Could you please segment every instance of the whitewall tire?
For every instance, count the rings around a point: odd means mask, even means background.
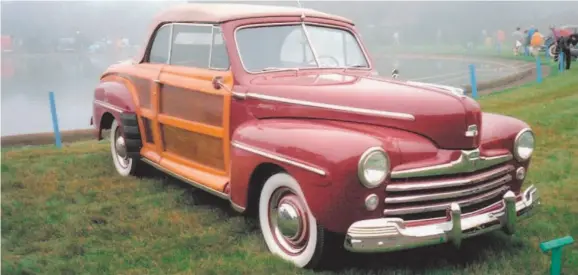
[[[126,146],[126,142],[125,138],[122,133],[121,129],[116,120],[112,122],[110,133],[110,142],[112,159],[116,170],[121,176],[128,176],[136,174],[137,164],[138,161],[136,161],[132,158],[128,157]]]
[[[308,206],[299,184],[294,178],[285,173],[277,173],[269,178],[265,183],[260,193],[259,206],[259,220],[262,233],[268,248],[272,253],[279,256],[283,259],[293,263],[299,267],[314,267],[319,263],[323,249],[325,244],[324,240],[325,230],[317,223]]]

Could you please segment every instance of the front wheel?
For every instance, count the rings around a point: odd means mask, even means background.
[[[137,165],[140,160],[134,158],[129,156],[127,149],[127,141],[122,133],[121,128],[118,124],[116,120],[113,120],[111,127],[110,135],[111,153],[113,162],[117,172],[122,176],[136,175],[137,171]]]
[[[550,57],[556,57],[557,53],[557,51],[556,47],[557,47],[555,43],[552,43],[548,48],[548,50],[547,48]]]
[[[308,206],[299,184],[294,178],[285,173],[279,173],[272,176],[266,181],[260,194],[259,207],[259,220],[262,233],[265,241],[270,251],[274,254],[301,267],[314,268],[319,264],[326,245],[325,231],[322,226],[317,223]]]

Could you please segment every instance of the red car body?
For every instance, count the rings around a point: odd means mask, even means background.
[[[228,5],[190,4],[164,13],[156,19],[149,33],[152,42],[156,31],[166,22],[207,22],[220,25],[231,67],[224,71],[190,69],[168,64],[149,64],[146,60],[152,44],[142,46],[143,52],[131,62],[111,66],[103,75],[95,91],[93,116],[96,135],[101,140],[101,130],[110,128],[114,119],[121,134],[113,136],[112,153],[121,155],[128,150],[125,158],[139,159],[190,183],[230,201],[233,207],[240,212],[257,211],[269,177],[281,171],[296,180],[303,195],[297,218],[276,222],[293,222],[298,219],[303,234],[311,234],[310,214],[324,230],[344,235],[344,247],[355,252],[390,251],[449,241],[459,244],[461,238],[500,228],[512,233],[515,216],[521,216],[539,200],[534,187],[522,192],[521,188],[530,159],[518,160],[515,156],[519,135],[531,132],[527,124],[517,119],[497,114],[484,113],[473,99],[448,90],[376,77],[369,58],[367,68],[326,68],[249,73],[244,69],[235,41],[237,28],[257,24],[320,24],[345,30],[358,37],[354,24],[346,19],[309,10],[265,8],[255,11],[242,5],[230,10]],[[386,179],[376,187],[368,188],[360,183],[360,158],[370,148],[382,148],[389,162]],[[223,103],[199,105],[183,96],[180,101],[164,105],[171,85],[181,85],[190,92],[218,95]],[[206,152],[191,139],[177,150],[169,151],[181,139],[187,139],[192,132],[215,136],[223,143],[222,147]],[[168,108],[179,109],[178,104],[190,105],[189,113],[204,109],[198,119],[208,121],[207,117],[217,116],[223,121],[207,127],[208,122],[186,122],[185,115],[168,115]],[[314,258],[276,248],[272,240],[268,247],[277,254],[302,266],[312,266]],[[411,230],[426,232],[441,223],[454,227],[421,240]],[[130,149],[127,131],[136,135],[142,144]],[[167,124],[182,129],[179,135],[163,130]],[[377,195],[378,206],[369,210],[367,199]],[[202,155],[216,155],[213,164]],[[153,139],[154,143],[146,143],[144,139]],[[398,230],[392,236],[387,230]],[[190,84],[178,83],[194,79]]]

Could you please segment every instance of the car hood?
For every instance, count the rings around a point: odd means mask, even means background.
[[[253,115],[258,118],[295,118],[324,119],[346,121],[384,126],[406,130],[425,136],[444,149],[471,149],[479,146],[479,137],[478,133],[481,129],[481,113],[479,105],[473,100],[449,90],[436,87],[428,87],[424,85],[365,76],[361,76],[339,73],[318,73],[288,72],[290,73],[260,75],[252,79],[246,89],[246,103]],[[476,135],[466,136],[469,125],[477,125]]]

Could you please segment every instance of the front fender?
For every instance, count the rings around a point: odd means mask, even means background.
[[[364,151],[373,146],[380,146],[388,152],[392,165],[400,161],[394,138],[380,138],[367,131],[354,128],[364,126],[318,120],[266,119],[251,121],[239,126],[232,136],[231,163],[231,199],[237,206],[246,207],[249,203],[248,191],[252,173],[262,163],[273,163],[281,167],[299,182],[311,211],[321,225],[331,231],[344,233],[351,224],[358,220],[382,217],[383,207],[368,212],[364,205],[365,198],[370,194],[375,193],[383,200],[385,194],[383,186],[372,189],[362,187],[357,177],[357,167],[359,158]],[[294,163],[301,164],[313,169],[305,169]],[[380,127],[385,133],[389,129]],[[247,150],[248,147],[259,152]]]

